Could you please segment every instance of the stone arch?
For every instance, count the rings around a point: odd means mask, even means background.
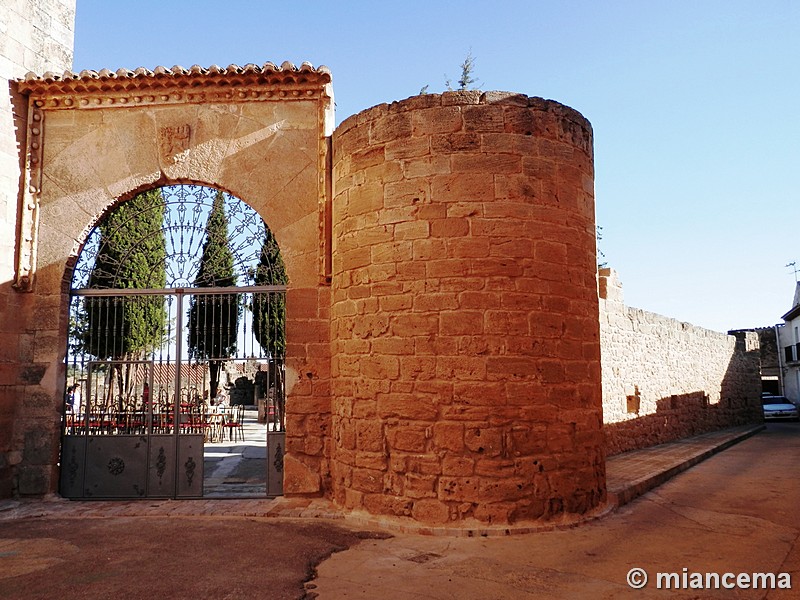
[[[324,67],[273,65],[164,71],[112,72],[32,76],[18,86],[28,105],[27,169],[17,279],[18,289],[36,292],[23,297],[35,363],[25,389],[21,417],[15,427],[15,443],[22,457],[15,468],[16,494],[41,494],[56,491],[59,413],[63,391],[63,364],[67,325],[67,277],[91,227],[116,204],[144,189],[186,181],[226,190],[245,201],[269,223],[282,252],[290,282],[286,331],[294,379],[287,410],[294,432],[288,435],[285,468],[285,492],[319,494],[327,471],[324,438],[329,427],[329,367],[326,268],[329,263],[324,221],[328,199],[326,168],[332,103],[329,72]],[[37,448],[26,451],[29,441]]]
[[[224,189],[220,186],[199,181],[187,180],[173,182],[169,181],[159,181],[154,184],[147,184],[134,189],[111,201],[105,208],[103,213],[93,220],[83,231],[76,247],[76,251],[68,257],[65,266],[62,286],[70,287],[73,280],[74,269],[82,254],[91,232],[121,205],[143,192],[151,190],[176,187],[185,185],[221,191],[243,205],[247,210],[251,210],[263,220],[267,227],[271,228],[268,217],[254,209],[246,199],[241,198],[228,189]]]
[[[64,344],[67,328],[64,271],[90,226],[116,199],[162,183],[200,182],[232,192],[266,217],[281,247],[290,282],[287,298],[287,355],[293,358],[294,384],[288,395],[284,489],[288,494],[327,495],[346,508],[442,524],[472,520],[494,524],[582,515],[606,501],[596,286],[592,136],[590,124],[577,112],[551,101],[514,94],[467,92],[422,96],[372,108],[345,121],[332,137],[330,75],[322,69],[247,65],[243,68],[105,72],[29,78],[18,87],[28,102],[27,160],[16,287],[28,291],[21,314],[33,361],[27,372],[14,444],[22,457],[15,465],[19,494],[42,494],[54,489]]]

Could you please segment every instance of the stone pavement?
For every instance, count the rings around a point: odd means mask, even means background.
[[[394,534],[391,538],[366,540],[319,563],[311,583],[320,600],[564,600],[663,600],[708,600],[735,598],[742,600],[798,600],[800,596],[800,487],[796,484],[800,456],[800,423],[770,423],[763,431],[698,464],[601,519],[528,535],[453,537]],[[628,455],[623,459],[636,482],[636,461]],[[722,435],[698,444],[727,444]],[[665,447],[653,461],[668,463]],[[678,456],[687,450],[671,446]],[[698,453],[690,451],[687,460],[692,461]]]
[[[747,425],[706,433],[661,445],[625,453],[608,458],[606,466],[609,501],[616,506],[621,506],[707,458],[755,434],[764,429],[764,425]]]
[[[246,406],[241,436],[231,440],[231,432],[226,432],[222,439],[212,442],[206,442],[204,449],[204,466],[203,495],[207,498],[250,498],[266,496],[266,479],[267,459],[266,436],[267,425],[258,422],[255,407]]]
[[[512,533],[526,533],[576,525],[585,520],[591,520],[605,515],[702,460],[760,431],[764,425],[749,425],[708,433],[646,449],[629,452],[607,459],[607,481],[610,503],[582,520],[564,520],[547,524],[488,527],[476,523],[473,528],[426,527],[410,521],[391,520],[364,514],[346,515],[327,500],[300,498],[249,499],[147,500],[69,501],[56,496],[41,500],[0,500],[0,522],[11,519],[56,517],[61,518],[137,517],[181,516],[186,517],[253,517],[316,518],[346,521],[357,527],[385,528],[394,531],[439,535],[474,536],[505,535]]]
[[[323,598],[352,597],[337,585],[350,586],[346,578],[331,582],[331,572],[342,573],[325,560],[333,552],[348,551],[330,560],[358,562],[359,578],[366,586],[362,598],[395,597],[381,592],[384,562],[401,560],[420,568],[463,556],[455,539],[504,543],[498,554],[512,571],[512,556],[529,556],[531,536],[509,535],[542,531],[542,535],[559,535],[572,531],[581,536],[609,520],[597,519],[706,457],[758,432],[763,426],[730,429],[608,459],[609,504],[580,521],[564,520],[544,525],[486,528],[429,528],[398,521],[390,522],[365,515],[346,515],[325,500],[296,498],[108,501],[71,501],[55,497],[42,500],[0,500],[0,598],[103,598],[121,595],[130,598],[170,597],[175,598],[311,598],[328,586]],[[170,564],[175,577],[156,581],[140,580],[138,570],[151,568],[148,555]],[[223,573],[242,571],[235,589],[215,576],[214,565],[221,561],[227,566]],[[490,580],[497,567],[476,564],[469,568],[475,581]],[[377,540],[387,538],[394,554],[384,556]],[[276,568],[285,575],[281,583],[275,579]],[[535,590],[536,582],[526,580],[523,585]],[[399,598],[412,598],[398,587]],[[643,522],[653,524],[654,515],[647,515]],[[449,598],[460,598],[462,592],[455,590]],[[509,572],[508,576],[516,581],[521,575]],[[73,571],[63,569],[66,560]],[[588,527],[574,528],[583,521]]]

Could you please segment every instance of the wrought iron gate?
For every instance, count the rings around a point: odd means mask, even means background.
[[[198,186],[174,186],[147,197],[144,211],[158,211],[155,225],[141,237],[146,240],[159,236],[167,240],[155,269],[141,258],[145,253],[133,243],[119,252],[105,286],[93,286],[109,269],[109,252],[102,252],[114,239],[113,230],[92,231],[75,271],[70,308],[70,340],[67,355],[67,388],[63,423],[60,494],[72,498],[184,498],[233,495],[279,495],[282,491],[282,460],[284,444],[284,359],[285,285],[236,285],[240,281],[260,280],[255,274],[265,262],[257,263],[259,244],[270,233],[259,217],[238,200],[227,197],[226,216],[232,219],[233,231],[223,243],[243,250],[233,253],[238,275],[225,283],[211,282],[209,287],[179,287],[183,282],[198,281],[200,244],[211,235],[197,224],[211,212],[207,202],[213,195],[219,203],[221,193]],[[152,279],[156,284],[174,287],[146,287],[131,285],[122,275],[128,262],[162,274]],[[246,465],[229,461],[221,469],[221,452],[241,448],[252,455]],[[248,486],[239,481],[238,494],[230,483],[245,479],[236,470],[249,472]],[[129,223],[138,217],[125,216]]]
[[[229,289],[123,290],[84,290],[74,294],[71,313],[74,320],[82,320],[80,333],[86,346],[121,344],[115,332],[123,315],[138,311],[162,308],[168,326],[162,343],[136,358],[120,360],[85,360],[74,354],[69,369],[74,383],[69,387],[65,405],[62,453],[61,494],[70,498],[203,497],[205,465],[219,445],[244,435],[244,428],[262,439],[248,440],[264,450],[262,485],[250,485],[250,496],[257,487],[264,496],[282,494],[282,463],[284,427],[283,356],[266,353],[258,337],[263,333],[252,327],[260,306],[283,306],[285,289],[280,285]],[[245,317],[235,331],[235,343],[220,344],[224,332],[213,316],[230,309],[243,311]],[[229,350],[233,344],[237,352],[223,355],[206,352],[201,358],[188,348],[198,324],[191,325],[192,316],[203,326],[206,346]],[[235,386],[225,392],[212,393],[211,363],[218,362],[219,372],[235,378]],[[99,355],[123,355],[123,348],[106,349],[93,348]],[[245,405],[251,405],[248,422],[244,420]],[[268,440],[272,453],[266,457]]]

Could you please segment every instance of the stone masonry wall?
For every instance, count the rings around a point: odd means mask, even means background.
[[[117,205],[143,190],[179,182],[203,183],[228,192],[248,203],[269,225],[281,249],[289,281],[287,292],[287,419],[292,429],[287,435],[283,486],[286,494],[321,495],[326,487],[330,405],[330,293],[323,268],[328,250],[321,237],[326,196],[330,74],[325,70],[286,65],[175,73],[166,78],[153,73],[120,72],[82,79],[77,75],[16,83],[29,96],[35,122],[29,131],[44,141],[35,155],[41,188],[38,199],[39,224],[35,274],[31,293],[11,292],[11,296],[30,308],[8,320],[30,341],[30,356],[21,366],[22,385],[15,394],[14,430],[10,440],[12,493],[20,496],[44,494],[57,491],[61,415],[63,408],[69,289],[72,266],[91,227]],[[235,76],[236,96],[229,90]],[[188,132],[179,140],[173,136],[180,131]]]
[[[603,377],[603,408],[608,455],[654,445],[716,429],[761,421],[760,388],[760,357],[758,339],[756,332],[744,332],[736,336],[716,332],[624,305],[621,285],[616,273],[610,269],[600,269],[600,323]]]
[[[590,125],[580,114],[555,102],[506,93],[456,92],[419,96],[397,103],[377,106],[346,120],[334,133],[332,330],[333,430],[332,480],[334,501],[347,508],[434,524],[475,520],[485,523],[505,523],[587,512],[605,498],[596,281],[592,138]]]
[[[374,107],[343,122],[329,143],[332,101],[329,74],[288,67],[277,84],[237,67],[220,83],[211,72],[200,94],[186,89],[195,73],[145,75],[140,94],[136,74],[121,75],[123,87],[106,82],[116,74],[98,76],[90,89],[44,84],[28,115],[27,98],[15,96],[8,84],[28,72],[63,71],[71,66],[75,0],[9,0],[0,6],[0,497],[42,495],[56,490],[70,267],[90,227],[117,203],[146,188],[177,182],[208,183],[248,201],[267,221],[280,243],[290,278],[287,302],[288,399],[284,491],[289,495],[328,495],[345,508],[430,523],[508,523],[584,514],[605,500],[605,443],[612,454],[720,427],[760,420],[757,344],[752,334],[725,336],[625,306],[612,274],[601,276],[601,317],[598,323],[591,125],[577,112],[555,102],[509,93],[452,92]],[[38,211],[38,250],[33,294],[12,289],[24,150],[29,142],[40,186],[37,206],[23,205],[23,215]],[[182,152],[170,154],[158,137],[179,127],[192,132]]]
[[[54,457],[42,440],[43,430],[38,427],[26,434],[24,448],[11,448],[13,425],[19,406],[17,402],[27,382],[37,376],[32,367],[34,347],[31,335],[26,334],[22,325],[32,309],[30,296],[16,292],[11,286],[15,270],[15,246],[22,159],[27,118],[26,102],[18,97],[12,97],[8,81],[24,76],[26,72],[62,71],[72,67],[75,0],[11,0],[0,3],[0,497],[9,496],[12,490],[12,468],[23,460],[23,456],[38,462],[50,462]],[[35,488],[39,475],[33,471],[23,475]]]

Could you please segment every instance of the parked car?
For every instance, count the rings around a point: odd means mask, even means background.
[[[782,396],[765,396],[761,398],[765,420],[787,420],[800,421],[800,412],[794,404],[786,398]]]

